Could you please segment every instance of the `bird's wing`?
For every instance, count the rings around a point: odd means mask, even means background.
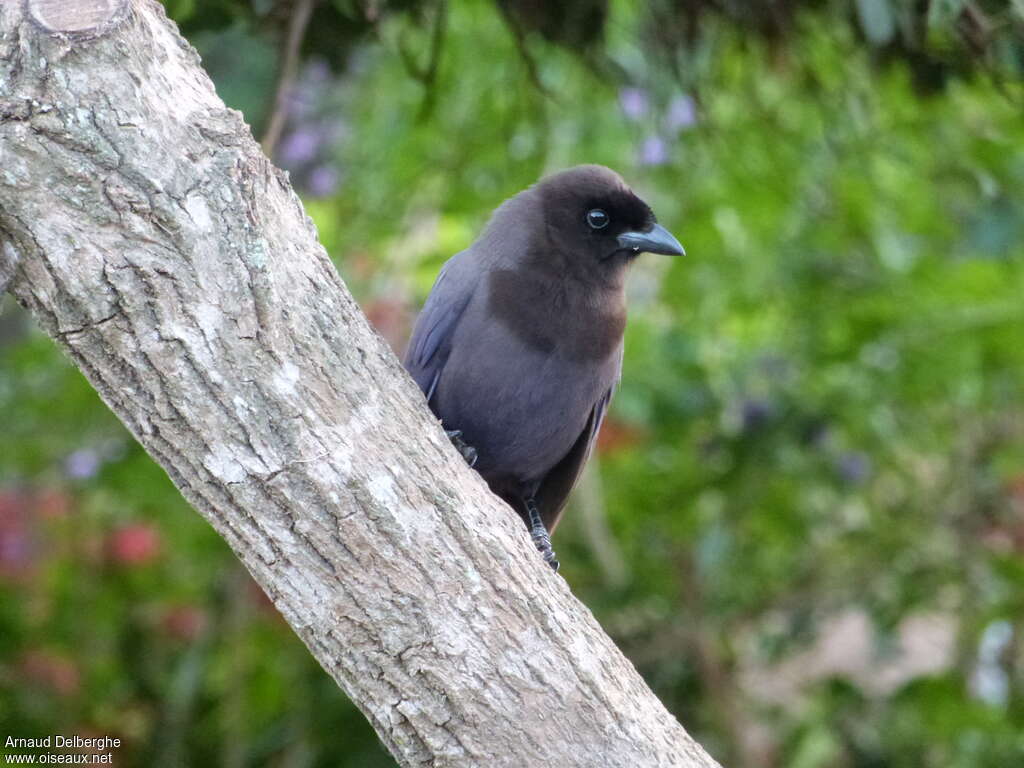
[[[536,503],[549,533],[553,533],[570,494],[578,479],[590,453],[615,389],[614,383],[602,396],[594,406],[582,432],[568,453],[544,478],[535,496]]]
[[[425,395],[429,403],[449,354],[451,337],[471,297],[479,279],[479,271],[475,269],[470,252],[463,251],[449,259],[442,268],[417,321],[405,356],[404,365]]]

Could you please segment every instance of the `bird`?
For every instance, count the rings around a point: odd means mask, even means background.
[[[403,362],[455,446],[495,493],[520,514],[544,560],[557,572],[559,565],[550,538],[590,453],[621,376],[626,308],[625,282],[630,265],[641,252],[684,256],[683,245],[658,221],[650,208],[614,170],[598,165],[581,165],[549,175],[500,204],[476,241],[444,263],[414,325]]]

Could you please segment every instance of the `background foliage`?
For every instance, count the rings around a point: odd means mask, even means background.
[[[629,179],[688,248],[686,259],[643,258],[634,270],[624,379],[595,460],[556,539],[566,578],[667,704],[722,763],[731,766],[997,768],[1024,763],[1024,237],[1023,6],[1018,2],[615,2],[332,0],[315,6],[274,156],[298,185],[340,272],[382,334],[399,349],[442,261],[471,241],[493,207],[546,172],[581,162],[608,163]],[[0,732],[106,734],[124,738],[118,764],[154,766],[392,766],[366,722],[316,665],[210,528],[193,512],[53,346],[8,299],[0,320]],[[201,53],[221,95],[262,133],[272,111],[284,31],[295,16],[291,3],[167,0],[168,10]]]

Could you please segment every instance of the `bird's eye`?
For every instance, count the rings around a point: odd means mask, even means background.
[[[588,224],[593,230],[601,229],[607,226],[610,220],[608,215],[603,209],[592,209],[587,213],[586,218]]]

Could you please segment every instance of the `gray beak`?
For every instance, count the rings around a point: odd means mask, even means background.
[[[658,224],[654,224],[651,228],[643,232],[629,231],[623,233],[618,236],[617,240],[620,247],[638,253],[643,252],[668,255],[685,255],[685,250],[676,238],[666,229]]]

